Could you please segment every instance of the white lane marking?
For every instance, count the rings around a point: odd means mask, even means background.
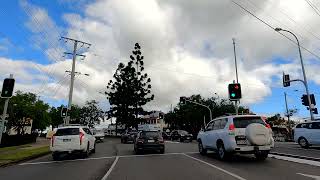
[[[284,160],[288,161],[302,164],[306,164],[314,166],[316,166],[320,167],[320,162],[316,161],[302,159],[290,157],[276,155],[270,154],[268,156],[272,158],[278,159],[280,160]]]
[[[209,163],[199,159],[186,154],[183,154],[186,156],[194,160],[198,161],[207,165],[214,168],[219,170],[229,175],[234,177],[235,178],[241,180],[247,180],[233,173],[221,168]]]
[[[119,159],[119,156],[116,156],[116,158],[111,166],[107,172],[103,177],[101,180],[106,180],[111,173]]]
[[[169,141],[164,141],[167,143],[172,143],[179,144],[181,142]]]
[[[136,155],[129,155],[115,156],[99,157],[95,158],[77,159],[72,160],[54,161],[46,161],[38,162],[22,163],[18,165],[31,165],[48,164],[57,163],[70,162],[85,161],[92,160],[109,159],[119,157],[125,158],[130,157],[140,157],[157,156],[174,155],[180,154],[178,155],[185,154],[194,154],[199,152],[185,152],[183,153],[172,153],[158,154],[154,154]]]
[[[78,159],[71,160],[55,161],[48,161],[38,162],[24,163],[18,164],[21,165],[33,165],[44,164],[59,163],[65,162],[69,162],[84,161],[93,160],[108,159],[117,157],[115,156],[109,156],[107,157],[100,157],[94,158]]]
[[[320,180],[320,176],[312,175],[300,173],[296,173],[296,174],[301,175],[307,177],[314,178],[312,179]]]

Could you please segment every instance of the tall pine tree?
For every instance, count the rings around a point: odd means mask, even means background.
[[[142,107],[149,102],[154,99],[154,95],[151,92],[151,80],[145,72],[144,74],[144,64],[143,60],[144,58],[140,50],[141,46],[137,42],[130,56],[130,61],[125,65],[124,63],[120,63],[113,77],[115,79],[108,82],[106,94],[108,99],[111,106],[110,110],[108,111],[109,117],[115,117],[118,123],[125,125],[128,127],[132,126],[136,127],[139,121],[138,114],[144,112]]]

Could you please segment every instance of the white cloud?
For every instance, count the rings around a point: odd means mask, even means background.
[[[67,36],[85,41],[92,44],[90,51],[82,50],[86,57],[85,61],[77,61],[77,71],[90,74],[90,77],[78,77],[75,82],[74,102],[80,104],[87,100],[95,98],[101,101],[105,101],[104,97],[97,92],[104,90],[107,81],[112,78],[112,74],[120,61],[127,61],[132,50],[134,43],[139,42],[142,46],[142,51],[145,57],[146,70],[152,79],[152,90],[155,95],[155,101],[149,104],[146,108],[168,110],[171,103],[176,104],[179,96],[199,93],[206,97],[213,96],[216,91],[220,97],[227,97],[227,84],[235,80],[232,40],[235,36],[237,46],[239,74],[239,80],[242,84],[243,92],[242,104],[247,105],[262,101],[266,96],[271,95],[271,86],[280,86],[278,80],[284,71],[294,78],[301,78],[301,73],[296,46],[240,9],[229,1],[214,1],[210,0],[196,1],[172,0],[151,0],[135,1],[101,0],[86,4],[83,14],[64,14],[62,18],[68,23],[68,28],[64,30]],[[300,39],[302,45],[314,51],[319,47],[318,42],[312,38],[310,32],[319,32],[320,26],[318,17],[312,14],[308,6],[297,0],[284,0],[280,2],[273,0],[266,1],[260,0],[251,2],[247,1],[237,1],[274,26],[293,29]],[[36,35],[44,32],[45,36],[43,43],[48,45],[46,52],[50,55],[59,56],[62,50],[59,44],[52,44],[62,31],[48,15],[46,10],[27,4],[26,9],[32,16],[27,24]],[[70,69],[71,65],[70,60],[56,63],[43,67],[47,70],[57,69],[52,75],[58,79],[63,77],[64,71]],[[53,98],[66,98],[68,87],[68,81],[65,81],[61,89]],[[274,63],[275,58],[288,58],[282,66]],[[320,76],[313,76],[309,73],[310,79],[320,85]],[[45,95],[50,96],[55,86],[53,81]],[[319,65],[306,67],[309,72],[316,72]],[[309,53],[302,51],[307,63],[311,63]],[[45,34],[54,33],[50,37]],[[291,21],[285,14],[292,18]]]

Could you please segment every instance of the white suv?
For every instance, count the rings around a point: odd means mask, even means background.
[[[88,127],[76,126],[67,126],[65,127],[61,127],[56,130],[54,135],[52,136],[50,145],[50,149],[52,152],[52,156],[54,160],[60,159],[59,158],[60,154],[65,153],[73,153],[77,152],[86,157],[88,157],[90,153],[91,152],[95,153],[96,145],[96,140],[92,133],[89,129]]]
[[[272,136],[272,131],[269,125],[265,122],[261,116],[253,115],[235,115],[231,116],[225,116],[217,118],[209,122],[205,128],[205,129],[200,131],[197,137],[199,151],[202,155],[206,154],[207,150],[217,151],[219,159],[225,159],[229,157],[234,153],[255,154],[256,158],[262,160],[266,159],[270,150],[274,147],[274,140]]]
[[[320,145],[320,121],[312,121],[308,122],[297,124],[294,130],[294,138],[295,142],[299,143],[300,146],[304,148],[307,148],[312,145]]]

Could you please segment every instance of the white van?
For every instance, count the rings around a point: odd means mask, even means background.
[[[311,121],[309,122],[301,123],[297,125],[296,126],[294,129],[294,140],[303,148],[307,148],[312,145],[320,145],[320,121]]]

